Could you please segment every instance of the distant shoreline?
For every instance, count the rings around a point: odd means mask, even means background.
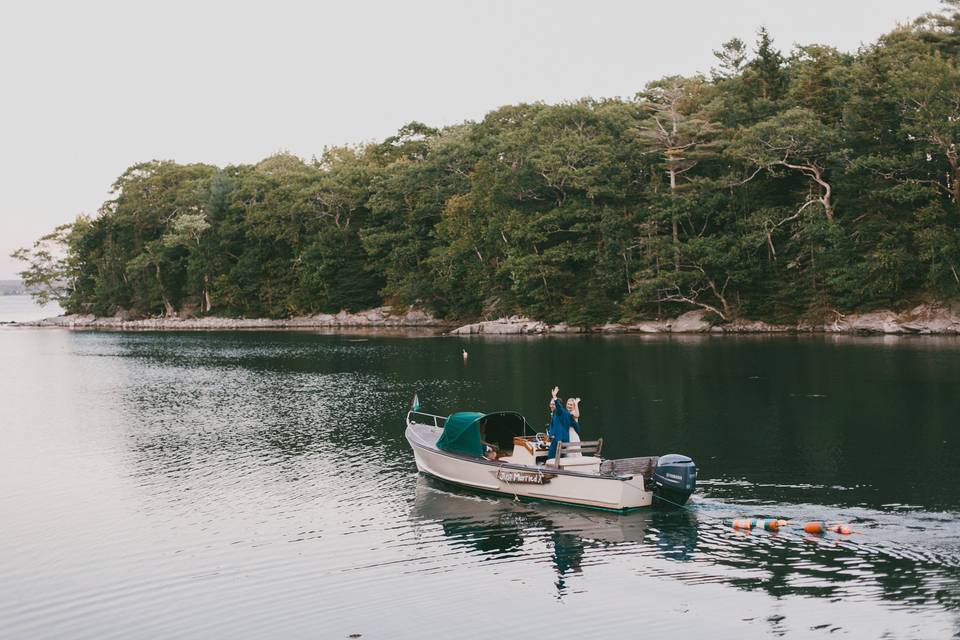
[[[12,296],[27,295],[30,293],[20,280],[0,279],[0,296]]]
[[[120,317],[99,317],[92,315],[65,315],[33,321],[8,323],[7,326],[24,327],[46,327],[76,329],[96,329],[130,331],[205,331],[315,329],[426,329],[449,330],[457,324],[439,320],[424,311],[411,309],[403,313],[394,313],[388,306],[355,313],[343,311],[337,314],[321,314],[282,319],[258,318],[199,317],[188,318],[166,317],[135,319]]]
[[[404,330],[429,329],[455,336],[555,335],[560,334],[599,335],[622,334],[706,334],[713,335],[788,334],[933,335],[960,335],[960,315],[950,307],[921,305],[905,312],[881,311],[856,314],[837,314],[833,320],[818,323],[776,324],[759,321],[739,320],[721,324],[713,322],[705,311],[691,311],[672,319],[643,321],[629,324],[611,323],[600,326],[580,326],[563,323],[553,324],[522,317],[503,318],[463,325],[439,319],[423,311],[412,309],[402,313],[394,313],[389,306],[354,313],[322,314],[284,319],[207,317],[191,318],[166,317],[142,319],[85,315],[66,315],[34,321],[5,323],[6,326],[131,331],[200,331],[326,329],[338,330],[383,329]]]

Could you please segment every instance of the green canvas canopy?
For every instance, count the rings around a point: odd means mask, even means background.
[[[479,420],[484,417],[484,413],[474,412],[459,412],[450,415],[446,420],[443,432],[437,443],[437,448],[453,453],[458,453],[464,455],[479,457],[483,456],[484,450],[481,440],[478,424]]]
[[[476,412],[459,412],[450,415],[446,420],[443,431],[437,443],[437,447],[442,450],[467,456],[482,457],[485,449],[481,442],[480,429],[481,420],[485,424],[486,441],[503,449],[513,446],[512,436],[525,435],[528,426],[523,416],[514,412],[499,412],[487,414]]]

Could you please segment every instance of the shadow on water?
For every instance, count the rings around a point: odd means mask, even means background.
[[[531,503],[470,493],[438,480],[422,476],[417,479],[411,516],[415,523],[439,524],[453,546],[495,560],[504,557],[523,558],[531,547],[546,546],[548,562],[556,574],[555,584],[560,598],[567,593],[569,576],[582,573],[584,564],[609,561],[620,546],[653,545],[661,558],[683,561],[695,550],[697,537],[696,519],[688,512],[646,511],[623,515],[581,510],[542,503]]]

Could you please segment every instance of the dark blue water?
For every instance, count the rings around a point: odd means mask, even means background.
[[[308,333],[109,333],[0,328],[0,638],[188,637],[397,638],[547,635],[555,637],[692,633],[714,637],[950,638],[960,633],[960,396],[960,340],[936,338],[700,338],[586,337],[464,340],[431,336],[323,335]],[[545,401],[553,384],[582,398],[584,433],[605,437],[604,453],[612,457],[682,452],[699,462],[701,486],[689,511],[616,515],[471,495],[419,478],[403,435],[403,413],[416,390],[426,411],[519,409],[534,423],[545,421]],[[818,518],[852,523],[856,535],[812,537],[792,526],[779,533],[733,531],[723,521],[740,516],[781,516],[797,522]]]

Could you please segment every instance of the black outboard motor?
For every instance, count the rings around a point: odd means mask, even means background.
[[[681,506],[685,504],[695,488],[697,471],[696,466],[689,457],[677,454],[669,454],[660,457],[653,474],[653,491],[655,499],[655,506],[666,507]]]

